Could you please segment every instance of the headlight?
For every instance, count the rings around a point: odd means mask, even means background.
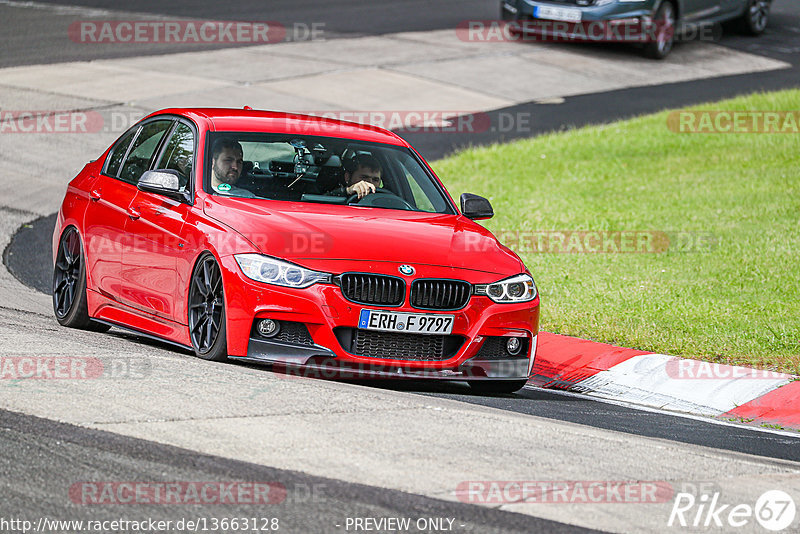
[[[247,277],[257,281],[286,287],[303,288],[308,287],[316,283],[331,283],[331,274],[309,270],[297,265],[259,254],[240,254],[234,256],[242,271]]]
[[[474,294],[479,295],[485,295],[495,302],[500,303],[504,303],[527,302],[535,299],[537,295],[537,290],[533,278],[527,274],[521,274],[490,284],[476,284],[474,290]]]

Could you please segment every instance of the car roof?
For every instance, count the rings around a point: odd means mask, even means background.
[[[148,118],[160,115],[178,115],[186,117],[211,131],[287,133],[302,135],[312,135],[384,143],[401,146],[409,146],[402,138],[390,131],[376,126],[360,124],[336,119],[301,114],[249,109],[211,108],[170,108],[151,113]]]

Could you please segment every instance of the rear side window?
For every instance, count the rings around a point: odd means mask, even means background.
[[[186,190],[192,172],[194,152],[194,136],[190,127],[183,123],[178,123],[166,147],[156,168],[161,169],[168,169],[178,171],[180,178],[181,189]]]
[[[115,145],[110,154],[108,160],[108,164],[106,170],[106,174],[110,176],[117,177],[122,161],[135,134],[138,130],[138,125],[137,127],[132,128],[121,137]]]
[[[125,160],[119,173],[119,178],[130,183],[136,184],[143,173],[149,169],[155,153],[159,146],[162,139],[172,124],[172,120],[159,120],[145,124],[131,146],[130,152]]]

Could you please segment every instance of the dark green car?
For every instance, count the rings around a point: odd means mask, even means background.
[[[595,40],[638,41],[642,43],[645,55],[657,59],[664,59],[673,48],[675,36],[692,32],[697,35],[697,28],[710,28],[713,24],[736,20],[744,32],[754,35],[763,33],[767,25],[772,0],[501,0],[501,15],[504,20],[519,22],[523,33],[536,32],[554,38],[571,36],[573,40]],[[621,32],[619,28],[638,28],[641,34],[637,39],[632,32]]]

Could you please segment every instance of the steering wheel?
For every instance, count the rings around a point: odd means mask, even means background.
[[[356,202],[353,202],[359,198],[357,194],[350,195],[347,199],[346,204],[352,204],[369,207],[376,207],[396,209],[401,209],[414,211],[416,209],[405,200],[391,191],[383,188],[376,188],[375,192],[364,196]]]

